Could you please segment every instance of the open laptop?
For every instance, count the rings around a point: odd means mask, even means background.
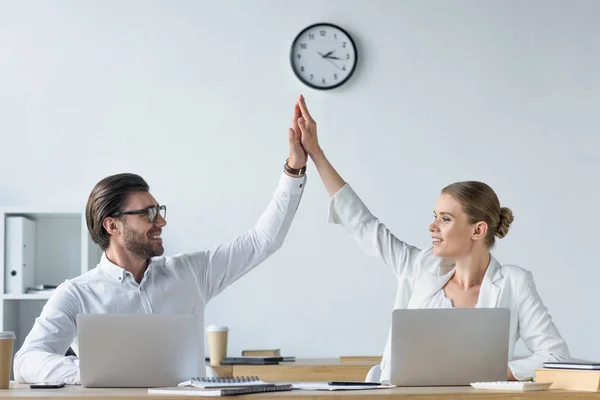
[[[390,383],[399,386],[459,386],[468,385],[473,382],[507,381],[509,338],[510,308],[465,308],[463,309],[397,309],[392,312],[392,327]]]
[[[81,385],[85,387],[157,387],[174,386],[193,377],[205,375],[204,362],[200,363],[200,345],[202,345],[196,318],[192,315],[177,315],[155,314],[138,315],[120,314],[79,314],[77,319]]]

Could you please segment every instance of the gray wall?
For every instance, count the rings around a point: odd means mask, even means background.
[[[472,179],[487,181],[516,216],[512,231],[493,251],[501,263],[515,263],[533,271],[539,291],[576,358],[600,358],[597,285],[600,280],[597,250],[598,205],[600,70],[600,3],[596,1],[491,1],[244,1],[47,1],[0,1],[0,131],[3,151],[0,160],[0,205],[42,204],[84,205],[92,186],[106,175],[128,170],[146,177],[157,200],[169,206],[168,225],[163,234],[168,254],[208,249],[252,227],[275,187],[287,150],[287,132],[296,95],[303,92],[319,125],[322,144],[333,163],[373,210],[402,240],[424,247],[430,244],[427,228],[439,190],[452,181]],[[309,185],[286,243],[278,253],[215,299],[207,308],[207,322],[230,326],[230,355],[244,348],[276,347],[298,357],[381,353],[388,328],[396,285],[392,274],[376,260],[365,257],[342,228],[325,224],[328,198],[312,165],[308,165]],[[306,26],[319,21],[335,22],[350,31],[359,46],[360,66],[350,83],[333,92],[317,92],[302,85],[293,75],[287,58],[293,37]]]

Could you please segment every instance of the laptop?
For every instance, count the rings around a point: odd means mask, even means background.
[[[390,373],[390,383],[399,386],[464,386],[474,382],[506,381],[508,365],[510,308],[464,308],[462,309],[398,309],[393,311],[392,317]]]
[[[80,371],[80,380],[83,387],[159,387],[174,386],[193,377],[205,375],[204,362],[200,363],[200,345],[203,345],[196,318],[192,315],[142,314],[138,315],[120,314],[79,314],[77,318]]]

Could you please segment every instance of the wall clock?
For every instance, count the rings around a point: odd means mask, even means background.
[[[339,26],[329,23],[318,23],[307,27],[300,32],[293,41],[290,53],[290,62],[295,75],[305,84],[315,89],[326,90],[336,88],[348,81],[356,68],[358,55],[354,41],[348,33]]]

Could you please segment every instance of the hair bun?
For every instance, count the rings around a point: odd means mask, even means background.
[[[514,220],[514,217],[512,212],[509,208],[501,207],[500,212],[499,226],[496,229],[495,235],[499,238],[505,237],[508,233],[511,225]]]

